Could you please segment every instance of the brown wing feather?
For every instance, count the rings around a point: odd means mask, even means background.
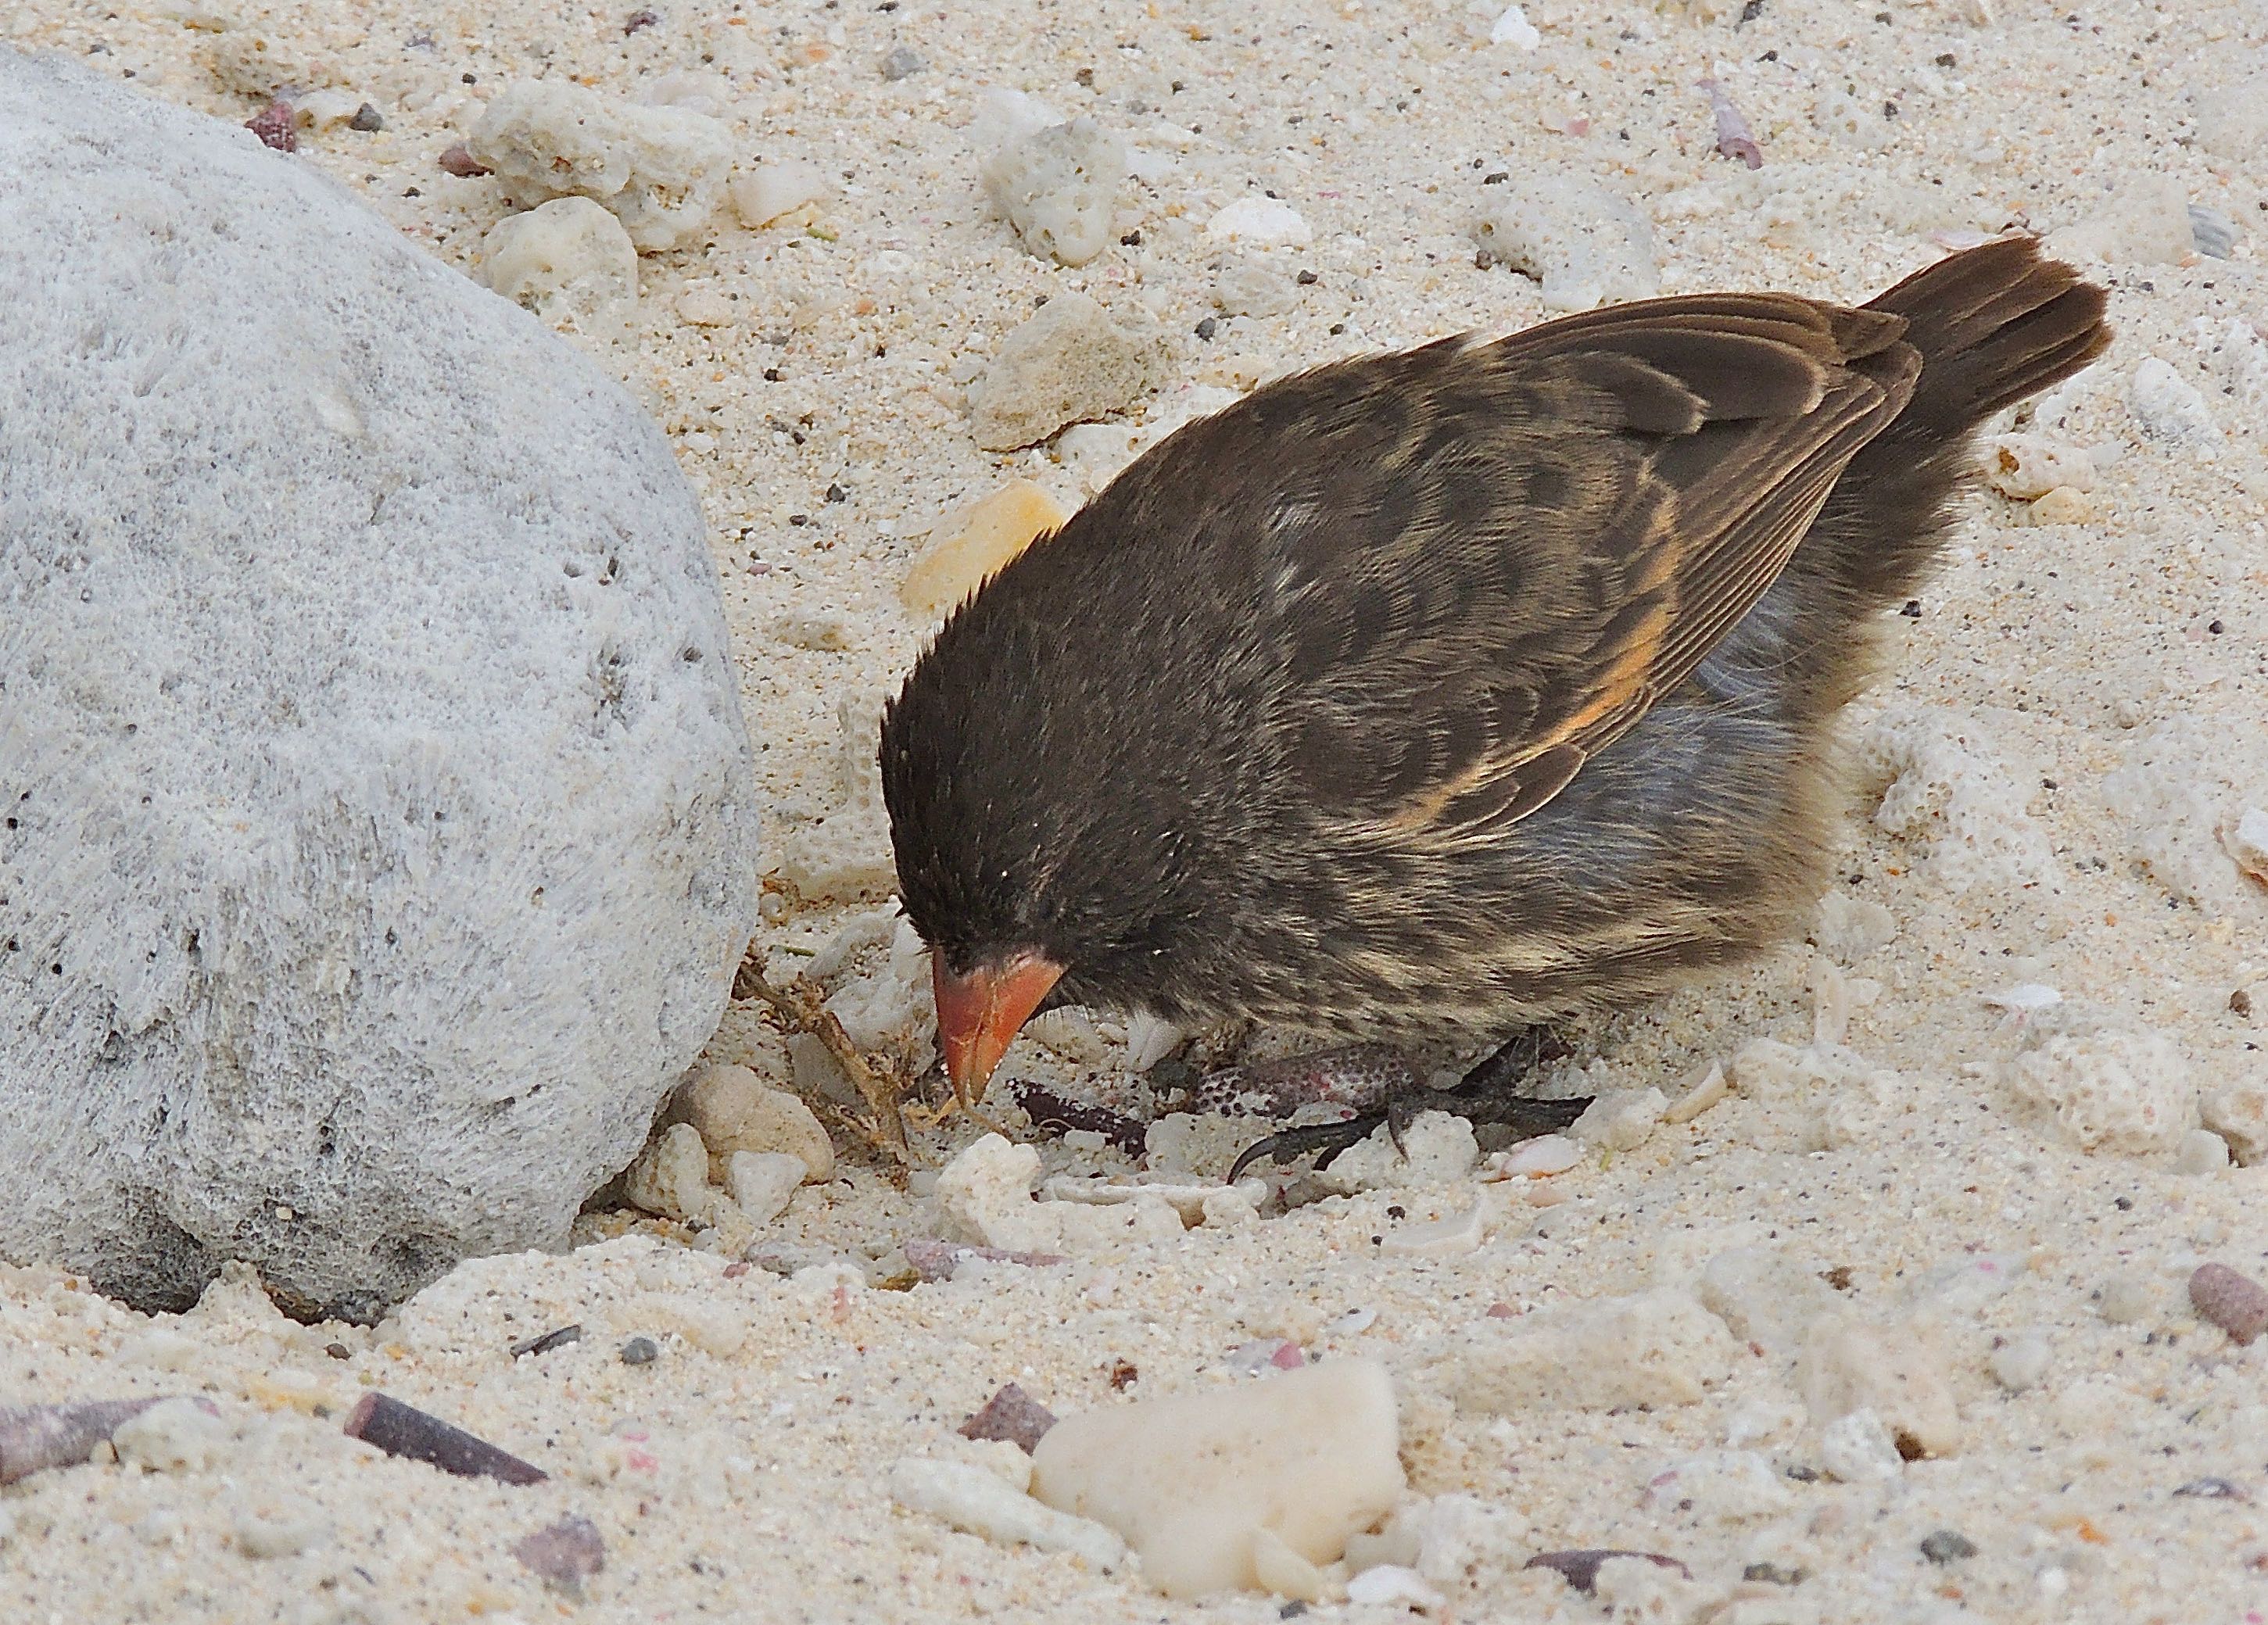
[[[1286,386],[1286,406],[1307,406],[1307,439],[1269,474],[1285,662],[1292,774],[1327,813],[1433,844],[1491,838],[1555,797],[1588,761],[1684,679],[1778,577],[1849,459],[1895,416],[1912,390],[1919,358],[1898,340],[1904,320],[1782,296],[1731,295],[1646,301],[1572,318],[1488,344],[1459,341],[1325,370]]]

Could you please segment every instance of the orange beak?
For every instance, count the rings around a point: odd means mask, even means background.
[[[934,985],[939,1029],[947,1071],[961,1100],[972,1104],[981,1100],[992,1073],[1020,1029],[1062,975],[1064,968],[1036,952],[1026,952],[998,966],[981,966],[963,977],[952,974],[940,955],[934,961]]]

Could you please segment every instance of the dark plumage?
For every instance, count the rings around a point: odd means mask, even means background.
[[[1233,1017],[1417,1038],[1486,1034],[1642,995],[1786,937],[1820,890],[1831,787],[1824,760],[1830,720],[1867,679],[1878,614],[1905,599],[1935,557],[1982,419],[2073,372],[2104,348],[2103,295],[2020,239],[1955,254],[1857,310],[1782,294],[1694,295],[1618,305],[1485,342],[1462,337],[1295,375],[1172,436],[978,591],[945,625],[884,717],[881,768],[906,911],[936,953],[941,1026],[956,1084],[978,1090],[1019,1023],[1046,1004],[1145,1010],[1183,1024]]]

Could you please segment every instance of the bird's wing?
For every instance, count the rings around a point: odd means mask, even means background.
[[[1720,295],[1653,300],[1577,316],[1490,343],[1459,340],[1320,370],[1257,397],[1221,428],[1246,446],[1190,447],[1254,471],[1212,522],[1244,532],[1274,587],[1263,616],[1282,650],[1287,770],[1316,812],[1426,846],[1491,839],[1555,797],[1586,763],[1685,678],[1778,577],[1850,457],[1892,420],[1912,391],[1919,358],[1898,340],[1904,320],[1783,296]]]

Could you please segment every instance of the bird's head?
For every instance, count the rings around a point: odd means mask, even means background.
[[[1053,565],[1045,541],[1024,555],[946,622],[883,715],[880,761],[903,908],[932,951],[940,1044],[957,1092],[976,1099],[1020,1028],[1037,1011],[1067,1004],[1171,1014],[1181,982],[1203,976],[1221,934],[1211,912],[1224,888],[1216,880],[1222,848],[1185,763],[1213,759],[1182,736],[1187,725],[1145,672],[1103,671],[1072,651],[1095,647],[1078,629],[1033,613],[1034,575]]]

